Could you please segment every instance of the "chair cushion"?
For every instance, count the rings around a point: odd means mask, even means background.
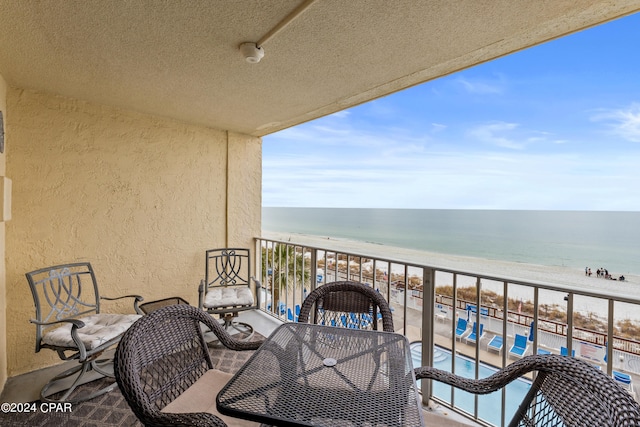
[[[219,287],[210,288],[206,295],[205,300],[203,304],[205,308],[217,308],[239,306],[250,306],[254,304],[254,298],[250,288],[246,287],[224,287]]]
[[[105,314],[101,313],[84,317],[77,319],[86,323],[83,328],[78,329],[78,334],[80,339],[84,344],[87,350],[91,350],[121,335],[137,320],[142,316],[138,315],[112,314]],[[71,330],[72,326],[69,322],[59,327],[45,333],[42,340],[44,344],[62,347],[77,347],[71,336]]]
[[[231,374],[214,369],[210,369],[182,394],[162,409],[161,412],[168,413],[184,413],[205,412],[213,414],[221,418],[230,427],[258,426],[261,424],[223,415],[216,411],[216,397],[219,392],[231,378]]]

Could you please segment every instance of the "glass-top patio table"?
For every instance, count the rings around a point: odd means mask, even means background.
[[[403,336],[395,333],[349,329],[297,323],[287,323],[280,326],[251,357],[219,393],[216,400],[218,410],[223,414],[259,422],[281,426],[362,426],[371,427],[394,426],[424,426],[417,392],[408,340]]]

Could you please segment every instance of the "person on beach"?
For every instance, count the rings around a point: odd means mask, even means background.
[[[588,276],[590,277],[592,273],[590,268],[588,268]]]
[[[588,267],[585,267],[585,276],[588,276]]]

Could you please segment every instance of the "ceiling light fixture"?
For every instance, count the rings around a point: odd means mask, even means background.
[[[263,44],[285,27],[312,4],[316,0],[305,0],[295,9],[257,42],[244,42],[238,47],[248,63],[258,63],[263,58],[264,54]]]

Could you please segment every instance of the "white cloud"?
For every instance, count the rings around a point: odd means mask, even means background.
[[[332,114],[328,117],[333,117],[341,119],[346,118],[351,114],[350,111],[346,110],[342,110]]]
[[[497,79],[492,80],[486,79],[471,79],[463,77],[460,77],[454,80],[458,84],[462,86],[468,93],[484,95],[489,94],[502,94],[505,90],[505,84],[501,76]]]
[[[469,135],[483,142],[500,147],[514,149],[521,149],[525,147],[525,142],[519,141],[509,135],[512,131],[519,127],[519,125],[515,123],[499,122],[492,122],[494,123],[483,124],[469,131]]]
[[[567,142],[567,140],[557,139],[552,139],[553,135],[549,132],[526,129],[522,128],[519,123],[511,123],[499,121],[495,121],[476,126],[468,131],[467,135],[472,138],[493,146],[515,150],[522,150],[532,145],[549,143],[556,144],[562,144]]]
[[[325,118],[313,122],[286,129],[275,134],[265,137],[265,141],[272,141],[276,145],[290,144],[294,143],[302,147],[312,147],[317,150],[326,149],[339,149],[343,155],[348,150],[358,150],[364,148],[368,151],[381,148],[388,150],[413,150],[431,142],[428,129],[418,134],[403,128],[369,126],[365,128],[357,128],[348,121],[329,120]]]
[[[413,128],[388,128],[375,121],[359,129],[351,116],[346,120],[330,117],[282,131],[264,138],[263,151],[263,202],[264,206],[438,208],[463,209],[535,209],[640,210],[640,176],[634,173],[640,160],[640,153],[624,152],[613,150],[598,152],[598,162],[593,162],[593,152],[586,150],[570,154],[570,143],[561,148],[556,145],[566,142],[553,133],[529,129],[524,124],[502,121],[483,123],[469,130],[428,122]]]
[[[634,103],[625,109],[605,110],[591,117],[593,121],[602,121],[607,123],[611,129],[612,133],[632,142],[640,142],[640,104]]]
[[[431,129],[433,133],[438,133],[443,131],[447,129],[448,126],[443,124],[437,123],[431,123]]]
[[[325,139],[332,138],[336,136],[349,136],[352,132],[348,129],[340,128],[333,126],[321,125],[313,126],[313,130],[322,133]]]
[[[525,151],[472,152],[466,147],[450,147],[449,151],[437,150],[396,141],[397,149],[381,146],[362,147],[344,156],[340,150],[316,150],[311,147],[295,155],[281,155],[265,158],[263,174],[264,206],[341,207],[368,207],[478,209],[535,209],[640,210],[640,177],[633,172],[640,159],[640,154],[622,153],[602,153],[597,163],[592,162],[591,153],[565,154],[529,154]]]

